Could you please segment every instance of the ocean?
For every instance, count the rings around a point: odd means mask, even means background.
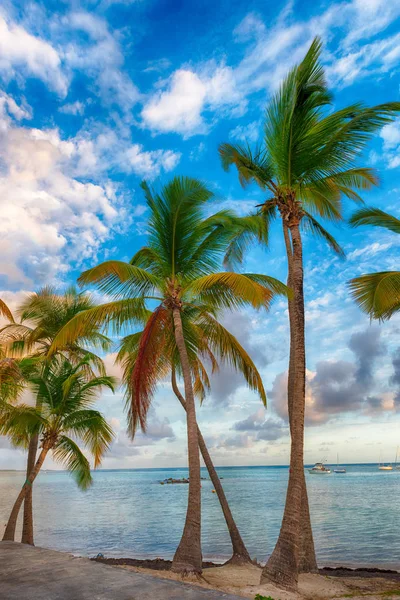
[[[102,470],[94,473],[94,485],[87,491],[82,493],[68,473],[56,471],[42,472],[35,484],[34,496],[35,540],[36,545],[86,556],[94,556],[101,553],[107,557],[172,558],[184,525],[188,485],[160,485],[160,480],[187,476],[187,469],[139,469],[135,470]],[[378,470],[377,465],[349,465],[345,475],[334,474],[321,476],[306,474],[317,556],[319,565],[381,566],[400,569],[400,471],[384,472]],[[288,474],[288,467],[224,467],[217,469],[237,523],[251,556],[263,562],[273,549],[279,530],[285,498]],[[212,493],[212,483],[207,480],[202,482],[202,544],[204,558],[221,561],[230,557],[230,541],[216,494]],[[24,480],[23,472],[0,472],[0,522],[5,525],[10,509]],[[208,475],[203,468],[202,477]]]

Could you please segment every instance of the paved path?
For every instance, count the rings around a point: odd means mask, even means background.
[[[206,590],[198,587],[168,580],[164,580],[145,574],[141,574],[94,562],[84,558],[76,558],[68,554],[11,542],[0,542],[0,600],[244,600],[238,597],[215,591]]]

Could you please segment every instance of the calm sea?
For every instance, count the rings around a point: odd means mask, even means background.
[[[94,475],[94,484],[88,492],[80,492],[69,475],[63,472],[43,472],[35,484],[35,525],[37,545],[82,555],[93,556],[100,552],[106,556],[157,557],[171,558],[179,541],[184,521],[188,487],[184,485],[160,485],[159,481],[168,477],[182,477],[187,475],[186,469],[97,471]],[[379,565],[400,568],[400,471],[380,472],[375,465],[350,465],[346,475],[306,475],[309,493],[317,554],[319,564]],[[225,467],[218,470],[235,518],[251,555],[263,561],[272,550],[278,534],[286,492],[288,469],[280,467]],[[203,553],[205,557],[219,561],[230,556],[230,543],[216,494],[212,494],[212,484],[208,480],[202,482],[203,530]],[[5,524],[9,511],[24,478],[22,472],[0,472],[0,523]]]

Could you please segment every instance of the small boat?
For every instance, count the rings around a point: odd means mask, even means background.
[[[342,474],[346,473],[346,468],[344,467],[339,467],[339,463],[338,456],[337,454],[337,466],[333,471],[338,474]]]
[[[330,474],[331,472],[331,470],[323,465],[323,463],[317,463],[310,469],[308,469],[309,473],[312,474]]]
[[[383,463],[381,463],[381,456],[380,454],[380,459],[378,469],[379,467],[379,470],[387,471],[391,471],[393,470],[393,466],[390,464],[386,465]]]

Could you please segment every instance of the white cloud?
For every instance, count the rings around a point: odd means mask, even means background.
[[[81,11],[67,14],[62,20],[62,27],[70,31],[84,31],[88,37],[88,43],[70,42],[70,35],[66,44],[63,49],[63,54],[66,65],[70,68],[83,71],[94,80],[103,100],[109,104],[117,104],[128,113],[138,100],[140,95],[127,73],[123,71],[124,57],[119,43],[109,30],[107,21],[95,15]]]
[[[155,94],[144,107],[142,112],[142,116],[145,123],[150,129],[162,132],[174,131],[186,135],[190,135],[196,132],[204,131],[201,114],[206,95],[206,91],[205,86],[197,74],[188,70],[180,69],[174,73],[170,80],[166,90],[157,92]]]
[[[82,116],[84,114],[85,108],[85,103],[84,103],[80,101],[75,101],[75,102],[63,105],[59,110],[63,113]]]
[[[0,250],[2,257],[0,274],[12,283],[38,285],[49,282],[53,283],[67,272],[73,259],[78,267],[87,259],[95,256],[102,243],[112,235],[117,215],[121,218],[121,212],[117,213],[118,199],[113,185],[108,182],[99,185],[81,182],[74,177],[73,161],[76,145],[74,140],[62,140],[57,130],[38,130],[8,125],[7,135],[2,135],[0,151],[4,168],[0,181],[0,202],[2,206],[0,228]]]
[[[232,69],[223,65],[218,66],[212,61],[203,66],[198,72],[187,68],[176,70],[168,80],[164,88],[155,92],[144,106],[142,116],[145,125],[153,131],[162,132],[176,132],[181,134],[185,137],[200,133],[206,133],[208,127],[203,118],[203,110],[235,109],[237,115],[242,114],[245,109],[245,103],[235,86],[234,74]]]
[[[68,87],[68,80],[62,71],[60,55],[54,47],[47,42],[30,34],[22,27],[6,20],[4,16],[0,16],[0,70],[6,78],[11,79],[19,76],[20,72],[39,78],[62,97],[66,95]]]
[[[235,139],[241,141],[255,142],[258,140],[260,133],[262,129],[262,124],[258,121],[254,121],[245,125],[237,125],[230,133],[230,138]]]

